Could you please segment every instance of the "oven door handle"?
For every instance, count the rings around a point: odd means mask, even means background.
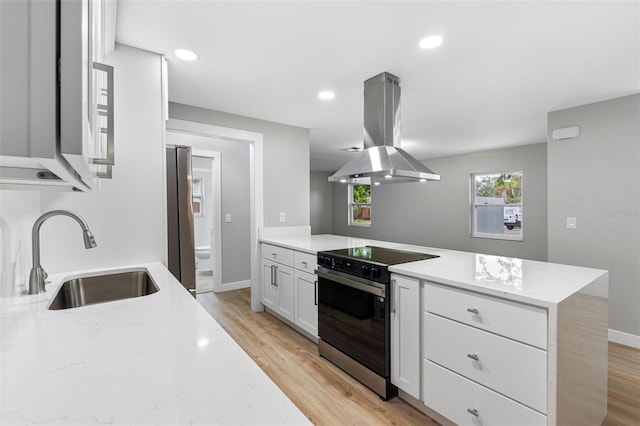
[[[357,281],[341,277],[337,275],[331,274],[316,270],[315,272],[318,276],[318,277],[322,278],[363,291],[377,296],[383,298],[385,297],[385,287],[381,288],[371,285],[361,283]]]

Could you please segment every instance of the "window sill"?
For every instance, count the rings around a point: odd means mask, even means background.
[[[519,241],[523,241],[523,235],[508,235],[500,234],[480,233],[470,234],[470,237],[475,238],[492,239],[496,240]]]
[[[370,228],[371,226],[371,224],[363,224],[355,223],[351,223],[347,225],[350,227],[361,227]]]

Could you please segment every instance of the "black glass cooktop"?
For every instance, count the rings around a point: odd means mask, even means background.
[[[384,265],[392,265],[440,257],[436,255],[429,254],[405,251],[373,246],[363,246],[351,248],[327,251],[322,253],[359,260],[366,262],[372,262]]]

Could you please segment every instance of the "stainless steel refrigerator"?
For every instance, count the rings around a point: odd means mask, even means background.
[[[194,234],[194,226],[192,198],[192,185],[191,146],[167,145],[166,149],[167,175],[167,215],[168,237],[168,269],[195,298],[196,292]]]

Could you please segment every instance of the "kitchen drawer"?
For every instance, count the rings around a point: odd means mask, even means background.
[[[313,274],[315,269],[317,265],[317,256],[310,254],[296,251],[294,254],[294,267],[299,270],[307,272]]]
[[[423,305],[425,310],[461,322],[547,350],[547,313],[545,309],[484,295],[432,284],[427,284],[425,288]]]
[[[547,416],[522,405],[504,396],[492,391],[442,367],[427,360],[423,360],[423,367],[424,374],[423,387],[424,403],[430,408],[459,425],[487,426],[494,425],[517,425],[521,426],[534,425],[547,425]],[[477,416],[469,412],[475,412]]]
[[[294,251],[290,249],[285,248],[278,246],[263,243],[261,249],[262,257],[285,265],[293,267],[294,265]]]
[[[435,315],[426,312],[424,316],[424,357],[432,361],[541,412],[546,413],[547,405],[547,355],[546,351]]]

